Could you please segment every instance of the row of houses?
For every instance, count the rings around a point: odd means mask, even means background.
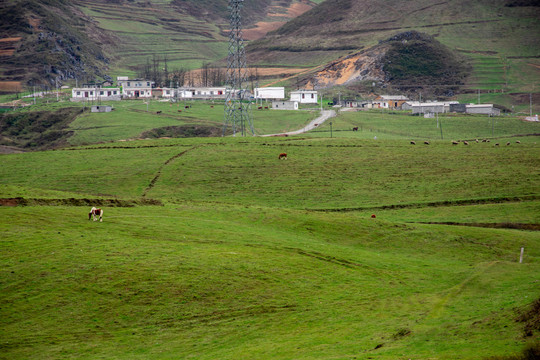
[[[71,101],[94,101],[98,100],[107,101],[118,101],[124,99],[144,99],[148,98],[181,99],[191,98],[196,99],[225,99],[227,95],[227,89],[224,87],[211,87],[155,88],[153,81],[138,79],[132,80],[127,77],[117,77],[117,86],[113,86],[110,82],[84,84],[80,87],[72,88],[72,94]],[[268,87],[266,88],[255,88],[253,98],[259,100],[281,100],[285,99],[285,87]],[[290,101],[296,101],[303,104],[318,103],[317,91],[301,90],[290,92]]]
[[[343,107],[354,108],[377,109],[409,110],[414,114],[432,114],[454,112],[458,113],[479,114],[485,114],[493,116],[500,116],[500,109],[495,108],[493,104],[461,104],[457,101],[435,102],[428,102],[410,101],[407,97],[400,95],[382,95],[373,100],[343,100],[339,105]]]

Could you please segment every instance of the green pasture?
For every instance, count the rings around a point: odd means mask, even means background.
[[[538,343],[537,315],[531,314],[532,304],[540,298],[540,235],[537,230],[540,223],[540,146],[537,142],[537,126],[512,117],[497,117],[492,138],[487,117],[440,116],[445,136],[440,141],[434,119],[378,111],[343,113],[308,134],[284,137],[224,137],[119,141],[135,138],[145,129],[186,124],[222,125],[223,104],[203,102],[173,104],[157,102],[145,102],[116,102],[113,113],[85,114],[72,122],[72,147],[57,150],[0,155],[0,199],[22,198],[34,201],[31,206],[0,206],[0,358],[13,359],[172,359],[486,359],[521,354],[527,345]],[[253,109],[257,132],[272,133],[300,128],[318,113],[307,111],[287,112]],[[103,199],[133,200],[158,199],[163,206],[102,207]],[[89,207],[74,206],[82,198],[104,208],[104,222],[88,221]],[[487,136],[492,142],[451,145],[451,139],[470,139]],[[523,263],[519,264],[520,248],[525,248]],[[288,160],[277,160],[282,151],[288,154]]]
[[[528,340],[523,334],[522,324],[514,320],[539,294],[538,236],[535,232],[426,225],[404,224],[350,214],[310,213],[259,207],[186,203],[163,207],[106,208],[103,224],[86,221],[87,207],[34,207],[0,208],[2,215],[2,295],[1,322],[3,355],[10,359],[41,358],[92,358],[143,359],[192,358],[203,359],[264,359],[403,358],[474,359],[519,353]],[[517,262],[521,245],[527,249],[524,265]]]
[[[124,140],[140,137],[143,132],[162,127],[192,125],[212,127],[222,129],[224,122],[224,101],[209,101],[187,100],[176,103],[155,101],[136,100],[106,103],[114,107],[114,111],[107,113],[93,113],[87,112],[77,118],[71,125],[69,129],[76,133],[68,140],[71,144],[76,145],[107,141]],[[254,105],[252,112],[254,130],[258,135],[291,131],[301,128],[318,115],[318,111],[280,111],[260,110]],[[75,106],[91,106],[79,104]]]
[[[538,134],[540,130],[540,124],[523,121],[521,117],[513,116],[502,116],[490,117],[486,115],[465,115],[445,113],[431,118],[424,118],[423,115],[413,116],[410,111],[369,110],[356,112],[340,111],[339,116],[329,120],[320,126],[316,131],[312,132],[309,136],[359,138],[372,139],[376,136],[381,139],[438,140],[449,142],[453,140],[460,140],[491,139],[489,145],[497,142],[501,143],[520,141],[531,141],[536,142],[536,137],[527,137],[525,135]],[[358,127],[358,132],[352,132],[352,127]],[[332,122],[332,134],[330,134],[330,122]]]

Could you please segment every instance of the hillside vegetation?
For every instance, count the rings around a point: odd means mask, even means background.
[[[454,51],[464,54],[469,58],[473,68],[473,75],[467,82],[468,88],[509,92],[529,92],[539,77],[538,62],[540,47],[536,34],[540,32],[537,20],[540,10],[536,2],[489,1],[485,0],[472,2],[461,0],[455,0],[435,3],[422,0],[389,2],[340,0],[324,2],[317,7],[287,23],[278,30],[268,34],[265,38],[251,43],[247,50],[251,62],[263,64],[302,64],[312,66],[328,62],[328,57],[333,55],[334,59],[368,48],[401,32],[415,30],[434,36],[440,42]],[[415,58],[415,62],[421,62],[421,58]]]
[[[52,86],[57,78],[60,82],[77,77],[106,75],[108,59],[101,48],[101,42],[95,41],[103,34],[97,29],[92,28],[89,19],[84,17],[72,6],[71,2],[63,0],[49,0],[45,1],[27,0],[11,0],[0,3],[0,15],[2,19],[0,30],[3,39],[14,39],[13,51],[0,54],[2,65],[0,69],[2,82],[9,81],[22,82],[23,84]],[[0,83],[0,92],[2,87]]]

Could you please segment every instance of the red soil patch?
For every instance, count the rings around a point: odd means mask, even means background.
[[[40,20],[35,18],[31,18],[29,19],[28,20],[29,24],[33,27],[34,30],[39,30],[40,22]]]
[[[16,49],[15,44],[23,38],[19,37],[10,37],[8,38],[1,38],[0,41],[0,56],[11,56],[14,54],[15,50]]]
[[[12,92],[21,91],[22,89],[21,82],[19,81],[0,81],[0,91],[9,92],[14,91]]]
[[[286,23],[285,21],[277,21],[275,22],[259,22],[255,24],[257,26],[254,28],[246,29],[242,32],[244,32],[244,38],[247,40],[256,40],[261,38],[265,36],[269,32],[277,29]]]
[[[244,29],[243,33],[246,40],[256,40],[265,36],[269,32],[277,29],[286,23],[286,21],[263,21],[255,24],[255,28]],[[311,9],[313,6],[307,1],[303,2],[299,2],[292,4],[289,8],[285,8],[278,6],[274,6],[270,9],[277,10],[277,13],[269,13],[265,16],[270,17],[288,18],[291,19],[299,16]]]
[[[0,200],[0,206],[17,206],[18,204],[18,199],[16,198],[3,198],[1,199]]]
[[[13,37],[9,38],[4,38],[0,39],[0,42],[16,42],[21,40],[23,38],[21,37]]]
[[[301,2],[297,3],[295,3],[291,5],[291,6],[288,10],[288,15],[292,17],[298,17],[312,8],[312,6],[307,3]]]

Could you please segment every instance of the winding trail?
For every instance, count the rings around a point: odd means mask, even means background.
[[[336,116],[336,112],[333,110],[321,110],[321,115],[313,120],[307,125],[303,128],[295,131],[286,132],[282,133],[261,135],[259,135],[263,137],[276,136],[280,136],[297,135],[312,130],[329,119]]]

